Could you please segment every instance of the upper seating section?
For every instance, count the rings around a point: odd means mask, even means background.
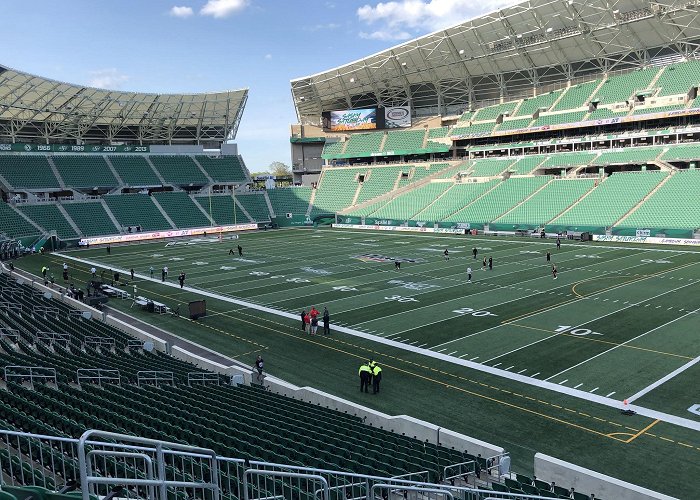
[[[144,156],[138,155],[116,155],[108,157],[112,165],[124,183],[130,186],[159,186],[162,184]]]
[[[36,235],[40,235],[41,231],[35,227],[11,208],[8,204],[0,201],[0,233],[4,233],[11,238],[16,238]]]
[[[355,169],[334,168],[330,169],[325,169],[321,177],[320,183],[315,197],[312,215],[317,215],[323,213],[335,213],[351,205],[358,187],[357,176],[360,173],[366,173],[367,168]]]
[[[633,148],[622,148],[618,150],[607,151],[602,153],[599,157],[595,159],[592,163],[596,165],[619,164],[644,164],[655,160],[663,151],[663,147],[637,147]]]
[[[665,67],[659,78],[652,87],[660,89],[657,97],[681,94],[687,94],[692,87],[696,87],[700,82],[700,61],[693,60],[682,63],[674,64]]]
[[[509,114],[513,112],[520,101],[511,101],[500,104],[479,108],[471,119],[472,122],[490,120],[494,120],[503,114]]]
[[[552,155],[541,165],[541,168],[559,168],[563,167],[565,168],[577,166],[587,165],[596,157],[596,153],[588,152],[573,152],[571,153],[560,153]]]
[[[649,68],[637,70],[610,78],[603,84],[593,97],[593,99],[606,104],[629,101],[633,93],[646,89],[655,77],[660,71],[660,67],[651,67]]]
[[[330,142],[326,141],[324,145],[322,155],[322,157],[328,159],[333,158],[339,155],[343,154],[346,145],[346,141],[342,141]]]
[[[171,225],[167,221],[152,201],[150,196],[141,194],[126,194],[124,195],[115,195],[105,196],[104,199],[113,214],[122,227],[128,227],[141,226],[144,231],[155,231],[159,230],[172,229]]]
[[[239,156],[224,156],[214,157],[199,155],[194,158],[216,183],[230,183],[241,184],[247,182],[248,178],[245,171],[245,168]]]
[[[210,226],[211,222],[203,213],[187,193],[180,191],[178,192],[167,192],[153,193],[153,198],[158,202],[178,228],[205,227]]]
[[[577,109],[587,105],[590,101],[593,93],[600,83],[600,80],[596,80],[574,85],[573,85],[567,89],[561,99],[550,111],[560,111],[572,109]]]
[[[538,127],[543,126],[547,126],[581,122],[586,114],[586,111],[573,112],[552,114],[542,114],[536,119],[532,125]]]
[[[548,110],[564,91],[560,90],[558,91],[554,91],[539,95],[535,97],[524,99],[522,103],[513,116],[520,117],[529,116],[531,117],[537,110]]]
[[[51,158],[66,186],[78,189],[105,188],[112,188],[117,186],[118,182],[102,156],[98,155],[56,155]]]
[[[506,170],[514,161],[510,159],[479,159],[474,161],[470,175],[473,177],[484,177],[495,176]]]
[[[667,172],[649,172],[614,173],[600,184],[587,196],[565,213],[552,221],[553,225],[566,227],[577,226],[596,226],[609,227],[635,206],[669,174]]]
[[[119,229],[117,228],[109,217],[102,203],[98,201],[89,201],[91,202],[71,203],[62,203],[63,207],[80,230],[86,237],[101,236],[119,233]]]
[[[379,150],[385,134],[381,132],[376,132],[374,133],[351,134],[348,140],[345,149],[345,155],[368,155]]]
[[[682,144],[680,145],[673,145],[663,154],[662,159],[665,161],[671,161],[684,160],[688,161],[700,159],[700,144]]]
[[[152,155],[149,158],[158,171],[167,183],[186,186],[193,185],[205,185],[209,183],[208,179],[197,166],[190,156],[178,155],[165,156],[159,155]]]
[[[420,130],[396,131],[388,131],[385,143],[382,149],[387,152],[396,151],[413,151],[422,149],[425,136],[425,129],[418,129]]]
[[[60,189],[59,183],[53,172],[46,156],[42,155],[16,155],[4,154],[0,156],[0,174],[14,189]]]
[[[60,239],[74,239],[79,237],[79,236],[55,204],[40,204],[38,205],[24,205],[18,207],[22,212],[39,225],[48,231],[55,230]]]

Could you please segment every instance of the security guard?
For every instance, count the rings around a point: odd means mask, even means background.
[[[368,363],[364,363],[359,367],[359,372],[361,387],[360,391],[368,392],[368,390],[371,374],[372,373]]]
[[[369,384],[370,386],[373,382],[373,376],[374,368],[376,365],[376,363],[371,357],[368,362],[369,369],[370,369]]]
[[[380,366],[375,363],[372,372],[373,376],[372,380],[373,390],[373,394],[379,393],[380,388],[380,384],[382,377],[382,373],[381,375],[382,370]]]

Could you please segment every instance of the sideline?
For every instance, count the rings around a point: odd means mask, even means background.
[[[623,402],[618,400],[593,394],[564,386],[499,369],[444,354],[395,341],[382,337],[362,332],[348,327],[334,326],[334,330],[398,349],[415,353],[511,380],[602,405],[618,410],[623,409]],[[243,306],[248,308],[294,320],[298,320],[298,315],[207,291],[185,285],[184,289],[210,298]],[[624,408],[634,410],[637,414],[662,421],[696,431],[700,431],[700,422],[642,407],[628,405]],[[65,258],[73,261],[92,266],[104,266],[100,263],[76,257],[57,251],[54,255],[60,255]],[[179,284],[170,282],[162,282],[158,279],[136,274],[143,280],[173,288],[180,289]],[[128,275],[128,270],[114,267],[112,269]]]

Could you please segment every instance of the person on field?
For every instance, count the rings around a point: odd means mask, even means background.
[[[469,267],[467,269],[468,281],[466,282],[471,283],[472,281],[472,269],[473,268]]]
[[[400,270],[401,263],[399,262],[401,261],[395,260],[394,262],[395,266],[395,270]]]
[[[487,258],[485,257],[483,257],[482,262],[482,270],[486,270],[487,264]]]
[[[447,261],[449,261],[449,253],[447,248],[446,248],[443,253],[444,255],[444,259]]]
[[[358,372],[360,379],[360,391],[368,392],[369,383],[371,374],[371,370],[368,363],[364,362],[360,367]]]
[[[185,272],[181,272],[178,278],[181,290],[184,286],[184,284],[186,277],[186,276]]]
[[[134,279],[135,273],[133,268],[131,268],[130,271],[131,280],[133,281]]]
[[[558,236],[556,242],[557,250],[561,249],[560,248],[561,244],[560,238]]]
[[[372,380],[373,394],[379,393],[380,389],[380,384],[382,377],[382,371],[381,367],[376,363],[372,369]]]
[[[472,251],[473,255],[473,258],[476,259],[477,257],[478,251],[476,247],[474,247]]]
[[[261,355],[258,355],[254,363],[254,370],[257,371],[257,382],[261,382],[263,375],[264,363],[263,359]]]
[[[312,319],[318,317],[320,313],[315,307],[316,306],[312,306],[311,311],[310,309],[309,313]]]
[[[240,244],[238,246],[237,244],[237,249],[239,257],[242,256],[243,249],[242,248]]]
[[[557,280],[557,269],[556,264],[552,264],[552,271],[553,279]]]
[[[316,316],[312,316],[311,319],[311,335],[315,335],[317,333],[318,323],[318,317]]]
[[[491,257],[489,257],[488,262],[489,270],[492,270],[493,268],[493,258]]]
[[[310,325],[311,321],[311,317],[310,314],[306,313],[304,317],[304,331],[307,331],[308,328],[309,333],[311,329]]]
[[[546,261],[549,262],[550,262],[551,258],[551,254],[550,251],[547,251],[546,254]]]
[[[329,312],[327,308],[328,307],[324,307],[323,318],[323,325],[324,335],[329,335],[330,333],[330,328],[329,324],[330,320]]]
[[[301,324],[301,328],[305,333],[306,331],[306,324],[305,319],[307,314],[305,310],[302,310],[301,314],[300,312]]]
[[[90,270],[91,274],[91,279],[94,280],[96,279],[96,269],[93,265]]]

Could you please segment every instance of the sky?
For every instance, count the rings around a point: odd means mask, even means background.
[[[264,171],[274,160],[290,164],[289,126],[297,121],[290,89],[290,80],[342,65],[416,37],[463,21],[513,2],[508,0],[399,0],[386,2],[341,0],[2,0],[3,49],[0,53],[0,64],[22,71],[66,82],[109,89],[159,93],[187,93],[249,88],[248,100],[235,141],[250,171]]]

